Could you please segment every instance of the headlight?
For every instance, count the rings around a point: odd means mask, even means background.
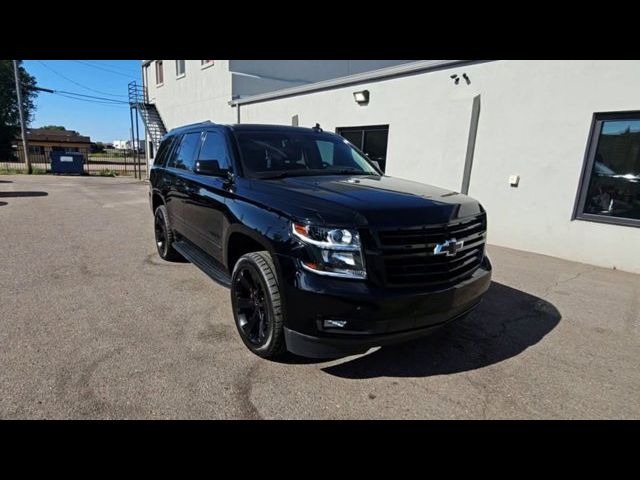
[[[356,230],[340,228],[328,228],[296,223],[292,223],[292,233],[309,246],[310,260],[303,260],[302,264],[304,268],[319,274],[340,277],[362,279],[366,278],[366,270],[362,253],[359,235]]]

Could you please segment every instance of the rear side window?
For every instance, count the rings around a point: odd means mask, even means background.
[[[224,136],[218,132],[212,131],[207,131],[197,160],[217,160],[219,164],[219,169],[229,169],[229,159]]]
[[[196,152],[199,145],[201,134],[200,132],[196,132],[192,133],[188,133],[182,136],[180,143],[175,150],[175,152],[170,161],[169,166],[174,168],[186,170],[192,170],[194,165]]]
[[[175,139],[176,138],[172,136],[167,138],[162,141],[159,148],[156,156],[154,160],[154,166],[161,166],[164,164],[169,152],[170,152],[172,144]]]

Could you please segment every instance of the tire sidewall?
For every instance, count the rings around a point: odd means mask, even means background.
[[[161,251],[157,243],[159,241],[155,238],[157,250],[161,258],[166,259],[168,254],[169,248],[169,240],[170,238],[169,233],[169,229],[165,215],[162,207],[157,207],[155,214],[155,220],[160,219],[164,233],[165,238],[164,243]]]
[[[263,272],[255,262],[251,259],[243,257],[236,264],[232,273],[231,286],[231,299],[235,325],[244,344],[254,353],[260,356],[269,356],[273,347],[275,322],[274,321],[274,312],[271,294],[268,284]],[[268,312],[268,330],[265,343],[261,346],[257,346],[249,341],[241,327],[239,321],[237,307],[237,301],[235,291],[235,284],[240,271],[245,269],[250,269],[256,273],[265,294],[265,301]]]

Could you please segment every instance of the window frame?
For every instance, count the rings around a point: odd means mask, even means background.
[[[572,216],[571,220],[578,220],[624,226],[640,227],[640,219],[636,219],[620,217],[611,217],[584,212],[589,186],[597,152],[600,134],[602,130],[602,126],[605,121],[640,119],[640,110],[628,110],[630,111],[597,112],[593,113],[586,149]]]
[[[186,60],[175,60],[176,79],[180,79],[185,77],[186,75]],[[179,62],[182,62],[182,71],[183,72],[179,73],[178,68]]]
[[[215,64],[215,60],[200,60],[201,64],[201,69],[205,69],[214,65]]]
[[[388,146],[388,140],[390,132],[390,124],[377,124],[379,125],[356,126],[336,127],[335,132],[338,135],[345,138],[342,134],[344,132],[357,132],[361,130],[361,134],[360,145],[355,145],[350,142],[358,152],[371,161],[372,159],[365,154],[364,150],[367,131],[387,131],[387,147],[385,153],[385,158],[384,165],[380,165],[380,170],[384,175],[386,173]]]
[[[155,73],[156,87],[162,86],[164,83],[164,77],[163,60],[156,60],[155,63]],[[162,81],[158,81],[160,76]],[[158,72],[160,72],[160,75],[158,75]]]

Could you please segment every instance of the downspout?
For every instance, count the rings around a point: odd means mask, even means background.
[[[478,127],[481,104],[481,97],[479,93],[473,99],[472,109],[467,146],[461,189],[461,193],[468,194],[470,184],[475,148]]]

